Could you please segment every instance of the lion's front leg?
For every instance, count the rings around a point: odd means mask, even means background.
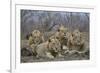
[[[50,59],[54,59],[54,57],[50,52],[46,52],[46,57]]]

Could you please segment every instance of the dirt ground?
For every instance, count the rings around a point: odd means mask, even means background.
[[[72,54],[67,54],[62,57],[58,58],[57,57],[51,60],[52,59],[42,58],[37,58],[34,56],[21,56],[21,63],[26,63],[39,62],[45,62],[58,61],[68,61],[81,60],[89,60],[89,52],[85,52],[87,53],[80,54],[76,53]]]

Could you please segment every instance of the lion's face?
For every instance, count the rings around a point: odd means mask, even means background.
[[[56,39],[49,39],[49,49],[55,51],[53,52],[57,52],[60,51],[61,47],[61,46],[60,42]]]
[[[35,29],[32,33],[32,37],[36,38],[37,36],[37,38],[40,37],[41,34],[40,31],[36,30]]]
[[[59,35],[62,39],[66,34],[67,30],[68,29],[63,26],[62,26],[58,29]]]
[[[81,32],[77,29],[75,31],[74,29],[73,36],[76,38],[81,36]]]
[[[40,32],[41,31],[36,30],[35,29],[32,33],[33,42],[36,43],[40,43],[40,42],[42,38],[41,39],[42,36]]]

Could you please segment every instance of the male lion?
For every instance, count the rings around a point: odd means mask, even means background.
[[[44,42],[44,38],[42,34],[42,32],[41,34],[39,30],[35,30],[31,32],[33,33],[32,34],[29,38],[29,45],[34,44],[39,44],[43,42]]]
[[[79,50],[81,47],[83,43],[83,39],[81,37],[81,32],[80,31],[76,29],[77,30],[74,30],[72,34],[69,36],[68,42],[68,46],[70,49],[71,50]]]
[[[29,38],[29,42],[30,48],[31,48],[34,55],[35,55],[35,50],[37,46],[38,45],[44,42],[44,38],[42,34],[42,32],[41,34],[39,30],[35,30],[31,32],[33,33],[32,34]]]
[[[75,30],[74,30],[72,34],[69,36],[68,43],[67,44],[70,51],[70,52],[75,53],[76,52],[82,54],[80,53],[84,53],[88,51],[89,51],[89,45],[88,41],[86,41],[83,37],[81,32],[77,29]]]

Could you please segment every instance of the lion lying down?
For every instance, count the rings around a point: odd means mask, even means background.
[[[54,57],[59,56],[60,56],[60,53],[59,53],[61,49],[61,45],[59,41],[56,39],[49,39],[49,40],[43,43],[39,44],[36,48],[31,48],[35,51],[33,52],[36,53],[36,57],[39,58],[43,58],[54,59]]]

